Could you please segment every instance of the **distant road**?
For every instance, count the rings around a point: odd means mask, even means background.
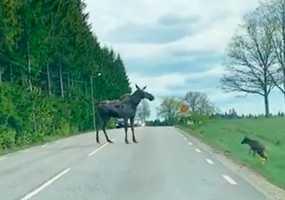
[[[209,153],[204,151],[198,146],[185,138],[174,128],[140,128],[136,129],[139,144],[131,144],[127,145],[124,143],[123,130],[114,130],[109,132],[116,144],[108,144],[96,145],[95,140],[95,134],[85,134],[57,141],[57,142],[31,148],[27,150],[0,157],[0,200],[27,200],[31,199],[44,200],[169,200],[262,200],[267,199],[252,186],[232,171],[223,166],[220,162],[211,157]]]

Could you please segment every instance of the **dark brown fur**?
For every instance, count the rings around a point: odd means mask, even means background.
[[[252,152],[254,157],[257,154],[262,158],[266,160],[268,160],[268,158],[265,153],[265,146],[260,143],[259,141],[251,139],[247,137],[246,137],[242,140],[241,144],[248,144],[250,147],[250,153]]]
[[[120,100],[106,101],[101,102],[97,105],[96,120],[96,139],[98,144],[99,142],[99,129],[101,128],[103,131],[107,141],[108,142],[112,143],[112,142],[109,138],[106,132],[106,128],[107,124],[111,117],[112,118],[120,118],[124,119],[125,138],[125,142],[128,143],[127,131],[128,129],[128,120],[130,120],[130,123],[132,132],[133,142],[137,143],[134,132],[134,120],[136,113],[137,106],[138,106],[142,99],[154,100],[154,98],[151,94],[144,91],[146,87],[145,86],[142,90],[136,85],[137,90],[131,95],[127,95],[123,96]]]

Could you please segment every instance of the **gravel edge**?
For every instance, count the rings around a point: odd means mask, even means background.
[[[233,160],[225,156],[222,151],[219,151],[204,143],[198,138],[190,134],[179,128],[176,128],[180,133],[184,135],[191,140],[194,144],[198,144],[204,151],[206,151],[211,154],[211,156],[219,161],[225,166],[236,173],[237,174],[249,183],[255,188],[263,194],[270,200],[285,200],[285,191],[277,186],[272,184],[263,177],[251,169],[250,169],[245,166],[239,164]]]

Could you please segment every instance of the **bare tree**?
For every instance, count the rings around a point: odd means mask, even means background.
[[[274,53],[276,60],[276,62],[278,66],[276,70],[272,75],[273,80],[278,89],[283,93],[285,99],[285,0],[271,0],[271,1],[263,3],[261,7],[261,8],[264,12],[267,22],[266,26],[271,26],[273,30],[274,28],[273,41],[273,47]]]
[[[177,120],[178,115],[180,106],[181,105],[181,101],[178,99],[174,97],[166,97],[162,102],[159,108],[158,109],[158,114],[168,122],[171,123],[175,123]]]
[[[245,17],[245,23],[241,26],[241,30],[233,38],[228,48],[228,59],[227,72],[221,80],[222,86],[223,89],[228,92],[241,92],[260,95],[264,97],[265,111],[265,115],[269,117],[269,102],[268,98],[270,93],[274,87],[274,82],[271,77],[271,73],[275,60],[273,45],[274,26],[268,26],[264,17],[264,14],[259,8],[252,13]]]
[[[191,110],[191,112],[196,112],[203,115],[209,115],[214,113],[215,112],[215,108],[210,101],[207,95],[203,93],[199,92],[197,92],[189,91],[185,96],[184,100],[188,103]]]

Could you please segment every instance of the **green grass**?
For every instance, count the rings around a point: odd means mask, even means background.
[[[213,120],[198,128],[193,131],[188,127],[180,127],[184,130],[196,136],[215,148],[223,151],[227,156],[252,169],[253,169],[263,176],[271,182],[285,189],[285,118],[272,118],[268,119],[262,118],[260,119],[248,119],[226,120]],[[259,141],[266,146],[267,152],[269,159],[265,165],[262,164],[261,160],[248,154],[248,146],[239,144],[244,136],[248,136]]]

